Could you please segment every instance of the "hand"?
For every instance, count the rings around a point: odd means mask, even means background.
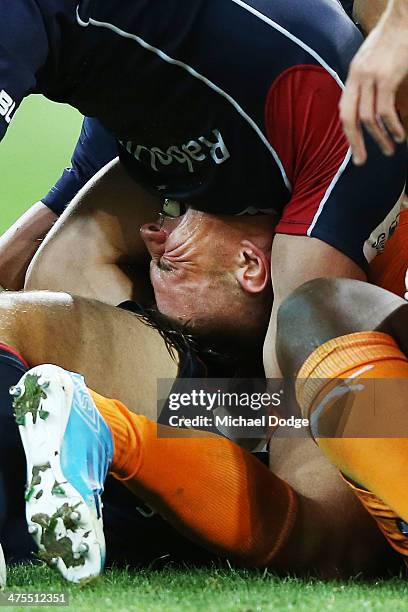
[[[362,129],[363,124],[378,144],[385,155],[392,155],[395,150],[395,142],[404,142],[405,132],[396,110],[396,96],[398,88],[408,74],[408,16],[400,15],[398,21],[394,13],[387,11],[366,40],[353,60],[343,96],[340,105],[340,114],[345,133],[351,145],[354,163],[358,165],[364,164],[367,158]]]
[[[24,280],[27,268],[31,260],[41,243],[41,239],[45,236],[57,218],[57,216],[41,202],[35,204],[10,227],[0,238],[0,290],[6,288],[10,290],[21,290],[24,284]]]

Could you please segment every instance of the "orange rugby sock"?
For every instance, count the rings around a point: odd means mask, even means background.
[[[353,483],[345,479],[346,482],[358,498],[362,504],[375,520],[380,530],[394,549],[403,556],[405,562],[408,566],[408,525],[402,523],[400,518],[390,507],[368,490],[362,489]]]
[[[307,360],[299,373],[296,385],[297,398],[305,416],[310,419],[312,433],[317,443],[329,459],[348,477],[371,492],[390,507],[398,516],[408,522],[408,489],[406,482],[408,471],[408,437],[402,437],[408,433],[408,397],[402,392],[407,386],[401,387],[403,380],[408,378],[408,359],[400,350],[391,336],[377,332],[362,332],[336,338],[319,347]],[[348,379],[339,382],[334,379]]]
[[[287,542],[296,518],[297,498],[291,487],[276,476],[256,458],[230,441],[218,436],[158,425],[144,417],[132,413],[120,402],[102,397],[92,391],[93,399],[111,429],[114,442],[114,457],[110,472],[125,483],[139,498],[146,502],[181,532],[203,546],[249,566],[267,566]]]
[[[400,212],[399,222],[391,238],[387,241],[383,252],[376,256],[370,265],[369,277],[369,281],[374,284],[390,291],[404,298],[405,290],[405,276],[408,266],[408,209],[405,209]]]

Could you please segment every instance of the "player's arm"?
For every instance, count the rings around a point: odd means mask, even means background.
[[[45,289],[56,291],[67,291],[85,297],[96,299],[115,305],[130,299],[136,300],[140,303],[151,303],[152,297],[149,275],[149,258],[140,234],[140,225],[156,220],[161,208],[160,200],[143,189],[132,179],[118,160],[113,160],[85,185],[47,236],[33,260],[26,278],[25,288],[29,290]]]
[[[293,290],[310,280],[322,277],[341,277],[362,280],[366,280],[366,276],[363,270],[350,258],[328,244],[318,239],[305,236],[298,236],[279,234],[274,239],[272,250],[272,278],[274,294],[274,303],[264,348],[264,360],[267,377],[271,378],[280,376],[280,371],[276,357],[275,348],[277,312],[283,301],[291,294]]]
[[[301,75],[295,71],[280,82],[269,98],[267,111],[269,139],[278,153],[292,183],[291,199],[285,208],[277,227],[272,249],[272,278],[274,294],[274,305],[264,350],[266,371],[269,377],[278,376],[279,372],[275,354],[276,314],[280,304],[295,288],[314,278],[325,277],[341,277],[365,280],[369,261],[375,254],[375,245],[384,241],[388,236],[389,230],[398,215],[406,174],[406,154],[404,145],[399,146],[396,156],[389,158],[384,157],[371,139],[368,143],[370,155],[368,164],[362,168],[354,166],[350,161],[350,154],[336,108],[341,94],[340,86],[321,68],[312,67],[308,70],[303,69]],[[290,141],[284,136],[288,133],[294,134]],[[273,119],[277,116],[281,119],[279,124]]]
[[[397,111],[397,104],[402,113],[407,112],[404,108],[408,103],[406,92],[400,91],[400,98],[397,102],[397,94],[408,75],[408,0],[356,0],[355,5],[355,14],[364,29],[369,35],[352,62],[346,88],[340,104],[341,116],[345,132],[352,148],[355,164],[364,164],[367,158],[367,153],[362,130],[362,124],[368,130],[386,155],[392,155],[395,150],[395,142],[402,142],[405,137],[404,128]]]
[[[74,198],[71,204],[46,238],[34,258],[27,272],[25,288],[30,290],[39,289],[62,290],[114,304],[130,299],[151,303],[152,296],[148,272],[149,262],[144,244],[140,237],[140,226],[144,223],[154,221],[160,209],[160,202],[137,185],[118,161],[113,161],[96,173],[98,169],[117,154],[117,144],[95,119],[85,119],[82,147],[77,147],[77,167],[82,168],[81,183],[85,173],[89,180]]]
[[[0,238],[0,284],[3,288],[11,290],[19,290],[23,288],[25,275],[29,264],[39,246],[41,241],[51,228],[58,216],[42,202],[40,201],[36,203],[13,224]]]

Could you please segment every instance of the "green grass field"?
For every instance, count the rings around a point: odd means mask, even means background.
[[[14,118],[0,147],[0,166],[1,170],[0,193],[0,233],[4,232],[16,218],[32,204],[44,195],[59,177],[63,169],[68,163],[79,133],[81,122],[80,114],[66,106],[51,103],[39,96],[33,96],[24,102]]]
[[[130,571],[110,571],[93,584],[81,588],[66,584],[57,575],[42,567],[13,568],[9,573],[8,589],[19,591],[66,591],[70,596],[70,609],[159,612],[186,611],[242,611],[287,610],[311,612],[322,610],[361,611],[382,610],[386,612],[408,610],[408,584],[402,579],[367,583],[356,581],[345,583],[327,583],[316,581],[282,580],[270,574],[214,569],[177,569]],[[49,103],[38,97],[31,97],[19,111],[0,149],[1,180],[0,185],[0,234],[26,209],[47,192],[68,162],[79,132],[80,118],[76,112],[62,106]],[[23,610],[39,609],[16,606],[12,609]]]
[[[159,571],[150,570],[132,571],[109,571],[97,581],[84,587],[69,586],[48,569],[37,567],[13,570],[10,574],[8,589],[19,591],[67,593],[69,600],[69,608],[77,610],[84,609],[124,611],[133,610],[148,612],[192,612],[196,611],[249,612],[277,611],[312,612],[331,610],[352,612],[371,611],[397,612],[408,610],[408,586],[405,580],[399,579],[367,583],[353,581],[346,583],[311,581],[302,581],[290,578],[281,580],[268,573],[239,571],[220,569],[207,570],[170,568]],[[19,610],[35,610],[35,607],[17,608]]]

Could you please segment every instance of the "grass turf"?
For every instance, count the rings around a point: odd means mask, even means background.
[[[404,579],[396,578],[384,581],[368,582],[355,581],[345,582],[326,582],[288,578],[281,579],[265,572],[252,572],[223,569],[177,569],[170,567],[159,571],[151,570],[132,571],[118,570],[107,571],[104,576],[93,583],[82,587],[69,585],[47,568],[38,567],[13,568],[9,573],[7,590],[22,592],[66,592],[69,597],[69,609],[84,609],[125,611],[132,610],[147,612],[240,611],[244,612],[292,610],[298,612],[314,612],[318,610],[350,611],[406,611],[408,606],[408,584]],[[34,610],[39,607],[17,607],[13,609]]]
[[[368,611],[374,610],[395,611],[408,609],[408,585],[401,579],[367,583],[356,581],[345,583],[326,583],[319,581],[282,580],[269,574],[222,570],[190,569],[178,570],[170,568],[161,571],[145,570],[137,572],[109,571],[95,583],[81,588],[63,582],[58,575],[44,567],[13,568],[9,573],[7,590],[26,591],[66,591],[70,597],[70,609],[84,609],[125,611],[134,610],[161,612],[207,610],[238,611],[289,610],[313,612],[317,610]],[[0,234],[26,209],[48,191],[68,162],[79,132],[80,118],[76,112],[66,107],[50,103],[39,97],[32,97],[25,102],[13,121],[5,140],[0,147],[0,164],[2,180],[0,184]],[[34,610],[39,608],[14,606],[14,610]]]
[[[64,167],[69,164],[70,157],[78,137],[81,121],[79,113],[64,105],[52,103],[39,96],[32,96],[25,100],[13,119],[6,135],[0,146],[0,234],[4,232],[29,206],[45,195],[59,177]]]

